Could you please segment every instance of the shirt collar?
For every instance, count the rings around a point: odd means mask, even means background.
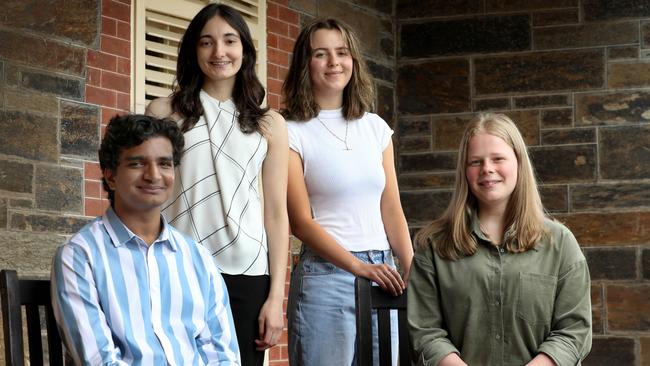
[[[103,224],[104,224],[114,246],[119,247],[127,244],[132,241],[137,243],[136,238],[142,241],[139,237],[130,230],[121,220],[110,205],[102,217]],[[170,227],[169,225],[162,215],[160,217],[162,225],[162,230],[158,237],[153,244],[159,243],[168,245],[173,251],[177,251],[177,246],[175,242],[171,240]]]

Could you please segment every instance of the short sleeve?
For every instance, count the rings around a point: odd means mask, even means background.
[[[303,156],[303,152],[302,145],[300,137],[298,130],[299,128],[295,122],[287,121],[287,126],[289,145],[290,149],[296,151],[299,155]]]
[[[375,114],[367,114],[370,118],[372,127],[382,152],[386,149],[389,143],[394,132],[383,119],[379,116]]]

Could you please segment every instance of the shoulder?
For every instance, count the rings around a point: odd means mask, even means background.
[[[149,103],[145,111],[145,114],[151,116],[159,118],[168,118],[173,116],[174,112],[171,103],[171,97],[162,97],[153,100]]]
[[[565,262],[571,264],[585,259],[581,249],[575,237],[568,227],[567,227],[562,223],[553,219],[547,218],[545,221],[545,226],[550,237],[550,246],[563,258]]]
[[[271,129],[274,130],[279,128],[282,129],[286,128],[286,123],[284,117],[279,113],[276,110],[270,109],[261,117],[265,124],[268,124]]]

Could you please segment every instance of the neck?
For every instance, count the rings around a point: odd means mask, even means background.
[[[506,222],[505,214],[506,210],[505,207],[490,207],[480,206],[478,213],[478,218],[481,224],[481,228],[494,244],[500,245],[502,242],[505,229],[505,220]]]
[[[343,99],[343,93],[341,92],[330,94],[321,93],[317,92],[318,93],[314,93],[314,99],[315,101],[321,109],[329,110],[333,109],[337,109],[342,107]]]
[[[215,81],[207,80],[202,84],[202,89],[212,97],[220,101],[225,101],[231,98],[234,87],[235,79],[231,77],[231,79]]]
[[[135,212],[130,212],[121,208],[117,203],[114,206],[114,210],[117,215],[125,226],[149,245],[151,245],[158,237],[162,230],[162,226],[159,209],[142,212],[143,211]]]

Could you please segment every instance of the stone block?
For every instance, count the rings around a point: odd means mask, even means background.
[[[7,221],[8,214],[8,210],[7,199],[5,198],[0,198],[0,229],[6,229],[7,227],[8,219]]]
[[[365,7],[378,12],[382,13],[387,16],[392,16],[393,8],[392,0],[358,0],[354,2],[358,5]]]
[[[370,72],[374,78],[386,81],[390,83],[394,83],[394,69],[381,64],[374,61],[366,57],[366,62],[368,66]]]
[[[0,268],[7,268],[14,269],[18,271],[19,276],[45,276],[49,277],[52,259],[57,247],[65,242],[65,238],[59,235],[21,232],[13,231],[0,231],[0,242],[6,243],[0,253]]]
[[[562,9],[564,10],[543,11],[537,12],[533,14],[532,22],[533,26],[549,26],[558,25],[575,24],[579,23],[579,13],[578,9]]]
[[[599,213],[580,213],[562,214],[554,215],[557,219],[565,223],[571,230],[576,237],[581,246],[608,246],[646,244],[650,241],[650,212],[601,212]]]
[[[27,64],[34,67],[41,68],[45,68],[54,71],[62,72],[73,75],[82,76],[85,68],[85,59],[86,49],[36,36],[29,35],[23,32],[12,32],[4,30],[0,30],[0,58]]]
[[[57,116],[59,111],[58,106],[58,101],[56,97],[51,95],[45,95],[38,93],[31,92],[19,89],[13,89],[7,88],[4,90],[5,94],[5,104],[7,110],[25,111],[27,110],[31,113],[39,113]]]
[[[646,304],[650,303],[650,284],[639,284],[637,285],[606,285],[606,302],[608,317],[608,330],[613,331],[650,331],[650,313]]]
[[[590,89],[603,87],[605,70],[604,59],[604,51],[599,49],[586,49],[582,50],[522,53],[517,55],[482,57],[474,58],[475,82],[476,95],[480,95],[500,93],[534,92]]]
[[[542,144],[547,145],[578,144],[585,143],[596,143],[596,128],[576,128],[574,129],[561,129],[545,130],[541,131]]]
[[[400,153],[415,152],[422,152],[431,151],[431,137],[425,136],[414,136],[410,137],[401,137],[399,140],[399,149]]]
[[[642,268],[643,278],[646,279],[650,279],[650,249],[643,249],[642,254]]]
[[[650,130],[650,125],[636,126],[602,127],[599,131],[599,151],[600,173],[601,178],[606,179],[643,179],[650,178]]]
[[[514,98],[514,104],[516,108],[527,108],[550,107],[566,106],[570,105],[570,95],[543,95],[541,96],[530,96],[520,97]]]
[[[436,172],[453,171],[456,166],[456,152],[437,152],[435,153],[403,154],[401,154],[399,158],[400,162],[399,166],[402,173],[415,172]]]
[[[33,202],[31,199],[13,198],[9,200],[9,206],[13,208],[33,208]]]
[[[608,60],[634,59],[637,59],[639,56],[639,48],[636,46],[623,46],[615,47],[608,47]]]
[[[592,281],[597,280],[633,280],[637,278],[636,252],[636,248],[617,248],[613,249],[607,248],[586,248],[584,253],[587,260],[590,274]]]
[[[635,365],[635,342],[633,338],[611,337],[596,337],[593,338],[591,351],[587,357],[582,363],[583,366],[601,366],[624,365]]]
[[[545,209],[551,212],[564,212],[568,211],[568,202],[567,187],[563,185],[561,186],[539,186],[539,192]]]
[[[516,11],[533,10],[546,9],[561,8],[578,7],[578,0],[486,0],[486,12]]]
[[[592,315],[592,330],[594,334],[603,334],[603,303],[602,299],[603,295],[602,286],[600,285],[592,285],[591,288]]]
[[[410,18],[415,18],[437,16],[435,17],[446,16],[477,14],[483,12],[483,7],[482,0],[400,0],[395,2],[397,18],[399,20]]]
[[[73,102],[61,101],[61,119],[60,126],[61,148],[61,154],[72,155],[92,160],[96,159],[100,141],[100,128],[99,107],[91,105]]]
[[[577,211],[592,211],[606,209],[626,209],[645,206],[650,206],[650,184],[646,183],[615,183],[613,184],[581,185],[575,185],[570,187],[570,192],[572,204],[572,210]]]
[[[435,116],[431,118],[432,130],[432,147],[434,151],[453,151],[457,152],[465,129],[470,121],[475,117],[475,114],[458,114],[460,115],[440,116]]]
[[[377,85],[377,100],[376,107],[377,105],[376,113],[386,121],[391,128],[394,126],[394,102],[393,100],[394,96],[394,92],[393,88],[382,85]]]
[[[576,125],[615,125],[645,122],[650,122],[650,92],[646,91],[622,91],[624,92],[606,93],[576,93],[574,97],[575,103]]]
[[[85,80],[82,78],[70,77],[48,73],[32,69],[18,68],[9,68],[7,72],[7,81],[10,85],[17,86],[30,90],[70,99],[79,100],[83,99]]]
[[[595,181],[596,177],[596,144],[571,146],[572,145],[554,146],[534,147],[530,149],[530,155],[539,179],[542,183],[570,183],[590,181]]]
[[[32,184],[34,173],[33,174],[34,169],[32,164],[5,160],[0,160],[0,190],[1,190],[19,193],[32,193]]]
[[[316,17],[317,13],[317,0],[289,0],[288,3],[289,8],[295,10],[302,12],[305,12]]]
[[[547,109],[541,111],[541,128],[565,127],[573,126],[573,111],[570,107],[565,109]]]
[[[431,122],[427,119],[419,119],[415,120],[405,119],[400,119],[397,124],[396,131],[398,136],[423,135],[430,135],[432,130],[431,127]]]
[[[476,111],[483,111],[506,110],[511,108],[510,98],[491,98],[489,99],[473,99],[473,105],[474,103],[473,110]]]
[[[640,353],[641,357],[641,364],[642,366],[646,366],[650,365],[650,337],[641,337],[640,339],[641,351]]]
[[[641,24],[641,40],[642,40],[641,44],[642,48],[649,48],[650,46],[650,22],[646,21],[642,21]]]
[[[400,190],[411,190],[449,188],[453,188],[455,180],[455,175],[452,171],[447,173],[417,174],[399,174],[399,186]]]
[[[36,166],[35,185],[36,208],[45,210],[76,213],[83,214],[83,199],[82,192],[83,180],[82,169],[70,168],[59,166]]]
[[[401,25],[400,52],[401,57],[410,58],[418,58],[447,55],[460,55],[480,53],[487,53],[530,50],[530,19],[528,15],[509,15],[505,16],[494,16],[437,21],[432,21],[421,23],[409,23]]]
[[[626,62],[624,63],[610,63],[608,66],[608,76],[607,83],[609,88],[619,88],[642,87],[646,87],[650,86],[650,62],[638,62],[632,63]]]
[[[431,61],[415,64],[407,64],[399,67],[397,81],[397,97],[400,114],[422,114],[466,112],[471,111],[469,73],[469,61],[465,59],[450,59],[438,61]]]
[[[525,143],[529,146],[539,145],[540,141],[539,122],[539,112],[536,110],[522,110],[518,111],[505,111],[504,113],[512,119],[512,120],[517,126],[524,139]]]
[[[40,214],[30,214],[18,212],[11,213],[10,229],[15,230],[19,230],[27,232],[41,232],[65,234],[73,234],[77,232],[85,225],[92,220],[88,218],[63,216],[56,216]]]
[[[639,42],[639,26],[638,22],[626,21],[625,22],[605,23],[589,23],[581,25],[571,25],[540,28],[533,29],[533,43],[535,49],[554,49],[605,46],[621,44],[633,44]]]
[[[339,19],[350,25],[359,37],[364,48],[365,53],[375,58],[394,59],[394,37],[392,29],[392,24],[389,17],[385,18],[380,17],[375,14],[346,2],[339,0],[325,1],[318,1],[318,14],[322,14]]]
[[[594,21],[611,20],[631,18],[640,18],[650,16],[650,2],[642,0],[618,0],[614,1],[608,0],[583,0],[582,2],[584,19],[587,21]]]
[[[7,112],[0,111],[0,153],[30,159],[44,161],[56,161],[58,157],[57,126],[57,119],[50,117],[40,117],[28,113],[15,111]]]
[[[99,31],[98,23],[100,18],[100,11],[99,0],[57,0],[44,2],[36,0],[6,0],[3,4],[3,9],[9,16],[0,18],[0,24],[8,27],[19,28],[40,33],[48,37],[57,37],[66,38],[74,42],[79,42],[89,46],[97,46]]]
[[[434,192],[404,192],[400,193],[401,201],[406,218],[410,225],[426,225],[441,215],[448,205],[451,198],[451,191],[436,191]]]

